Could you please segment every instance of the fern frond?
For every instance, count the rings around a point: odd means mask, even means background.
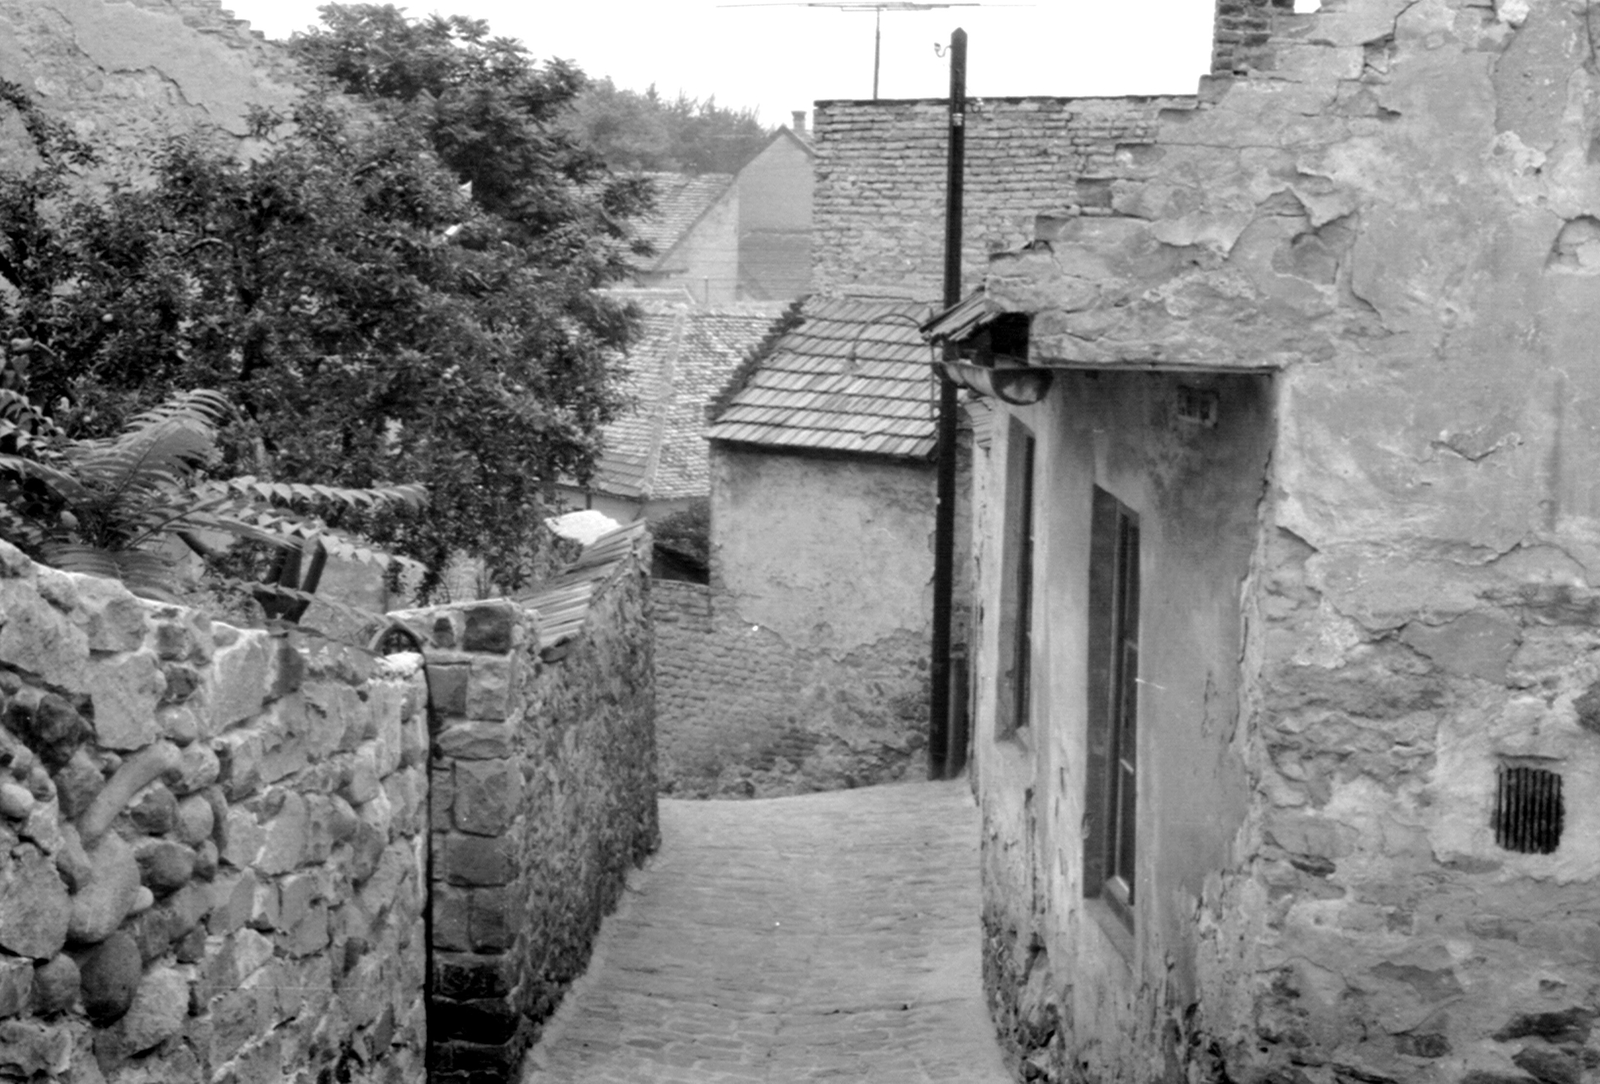
[[[56,543],[44,546],[41,553],[47,564],[62,570],[121,580],[134,594],[160,601],[175,602],[179,599],[170,589],[174,573],[173,563],[163,555],[148,550],[128,549],[113,550],[76,543]]]

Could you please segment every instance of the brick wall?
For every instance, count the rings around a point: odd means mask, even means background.
[[[816,176],[813,249],[813,290],[829,294],[860,285],[894,288],[910,296],[936,300],[942,293],[948,106],[944,100],[892,101],[819,101],[816,112]],[[1111,99],[1011,98],[974,100],[967,113],[963,277],[963,291],[979,285],[991,252],[1015,249],[1034,239],[1034,221],[1039,215],[1111,214],[1111,182],[1137,166],[1137,149],[1152,144],[1161,110],[1193,107],[1190,98],[1133,98]]]
[[[424,1046],[422,824],[425,799],[425,687],[417,658],[385,660],[309,637],[230,628],[196,612],[137,599],[116,583],[39,568],[0,542],[0,1080],[281,1081],[309,1071],[312,1078],[370,1082],[420,1074]]]
[[[659,580],[652,588],[652,617],[656,629],[659,767],[662,790],[680,796],[767,796],[872,784],[924,775],[927,699],[926,630],[900,631],[840,654],[798,643],[742,617],[729,596],[704,585]]]
[[[1217,0],[1213,44],[1212,73],[1218,75],[1247,75],[1253,71],[1270,71],[1274,66],[1271,44],[1274,14],[1294,14],[1294,0]]]

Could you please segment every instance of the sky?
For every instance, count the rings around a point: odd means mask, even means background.
[[[874,13],[806,3],[725,3],[696,0],[426,0],[402,5],[408,15],[463,14],[486,20],[495,34],[521,39],[535,57],[570,59],[591,76],[608,76],[620,87],[641,91],[653,83],[667,97],[681,92],[734,108],[756,108],[764,124],[789,123],[791,111],[809,109],[815,99],[873,97]],[[935,53],[958,25],[968,33],[968,94],[975,97],[1068,96],[1192,93],[1209,64],[1210,30],[1216,0],[1036,0],[1032,3],[997,3],[883,13],[878,96],[886,98],[944,98],[949,92],[949,62]],[[225,0],[223,5],[272,38],[315,24],[320,0]]]

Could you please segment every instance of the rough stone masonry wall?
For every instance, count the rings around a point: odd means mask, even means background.
[[[827,295],[854,287],[885,287],[920,300],[942,297],[949,104],[943,100],[817,102],[812,289]],[[1121,99],[1006,98],[971,100],[966,118],[966,143],[963,293],[981,283],[989,254],[1016,248],[1033,239],[1035,218],[1042,213],[1104,214],[1110,211],[1110,184],[1145,154],[1154,139],[1160,110],[1192,106],[1192,100],[1167,98]]]
[[[285,112],[308,83],[302,71],[285,53],[229,14],[217,0],[0,0],[0,76],[22,85],[50,115],[69,124],[77,134],[118,160],[157,148],[165,137],[203,128],[249,149],[247,116],[252,106]],[[15,116],[0,117],[0,165],[13,156],[30,156],[28,140]]]
[[[909,631],[839,657],[827,651],[794,644],[773,630],[752,625],[712,586],[660,580],[652,587],[652,615],[656,633],[660,774],[663,791],[681,797],[762,797],[848,787],[920,777],[924,769],[927,686],[925,669],[916,665],[926,654],[926,638]]]
[[[635,555],[597,592],[581,637],[541,653],[535,613],[506,600],[393,615],[424,643],[437,721],[433,742],[432,844],[434,980],[431,1082],[509,1080],[522,1054],[585,965],[602,917],[616,906],[626,873],[657,846],[652,639],[645,614],[648,562]]]
[[[425,780],[425,687],[420,668],[301,637],[230,628],[193,611],[137,600],[116,583],[39,568],[0,542],[0,1080],[113,1084],[417,1079],[424,1058],[422,827]]]
[[[1600,594],[1600,495],[1592,478],[1600,453],[1600,177],[1594,165],[1600,118],[1593,12],[1552,0],[1329,0],[1317,14],[1271,14],[1271,65],[1251,64],[1248,78],[1210,80],[1201,109],[1165,112],[1153,152],[1112,190],[1113,217],[1046,220],[1033,247],[996,260],[988,284],[1003,301],[1034,313],[1034,358],[1071,366],[1274,367],[1280,418],[1254,571],[1245,586],[1238,741],[1254,798],[1226,862],[1192,900],[1194,937],[1182,960],[1107,957],[1093,985],[1075,963],[1047,979],[1118,1026],[1070,1032],[1063,1057],[1034,1066],[1049,1079],[1270,1081],[1276,1084],[1575,1084],[1596,1079],[1600,908]],[[1564,821],[1558,848],[1546,855],[1504,847],[1494,834],[1497,776],[1515,768],[1552,772],[1563,779]],[[1172,978],[1191,965],[1196,980],[1187,990]]]

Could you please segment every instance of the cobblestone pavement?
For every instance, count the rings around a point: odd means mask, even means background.
[[[524,1067],[523,1084],[705,1084],[873,1081],[877,1084],[1009,1084],[984,1006],[981,987],[976,810],[965,782],[900,784],[787,798],[741,801],[661,800],[662,848],[646,869],[635,874],[619,912],[607,918],[589,971],[573,988]]]

